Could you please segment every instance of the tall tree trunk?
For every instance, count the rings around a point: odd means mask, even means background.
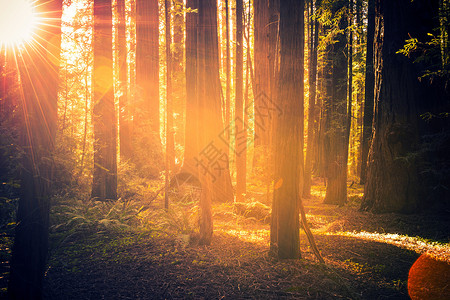
[[[270,146],[271,140],[273,117],[266,111],[272,109],[272,102],[275,97],[271,97],[271,82],[274,78],[273,68],[275,61],[278,26],[278,9],[275,13],[275,8],[277,0],[257,0],[253,2],[254,10],[254,75],[253,86],[255,127],[254,132],[254,140],[255,144],[253,162],[253,173],[264,180],[267,186],[267,194],[268,196],[272,178],[272,167],[269,162],[273,159]]]
[[[0,47],[0,115],[3,116],[3,115],[6,111],[6,97],[7,93],[6,76],[6,65],[7,67],[6,58],[6,47],[4,48]]]
[[[279,12],[280,0],[269,0],[269,53],[268,57],[269,63],[269,99],[272,103],[276,102],[277,92],[277,86],[279,71],[278,63],[279,53],[278,45],[279,37]],[[267,160],[267,168],[265,176],[267,201],[270,201],[270,191],[274,175],[274,159],[273,155],[274,141],[272,137],[274,133],[272,118],[269,117],[269,148]],[[277,255],[278,251],[278,205],[272,204],[272,208],[270,230],[270,251],[273,255]]]
[[[243,4],[243,0],[236,0],[236,68],[235,81],[236,79],[235,88],[235,118],[234,122],[235,132],[236,177],[236,201],[242,201],[246,190],[246,156],[245,158],[246,153],[247,141],[246,130],[244,122],[243,83],[244,85],[243,68],[243,32],[244,28],[243,19],[244,9]]]
[[[173,28],[173,36],[172,71],[174,74],[183,70],[183,65],[182,67],[183,59],[183,34],[184,36],[183,27],[184,20],[183,15],[183,0],[172,0],[172,5],[171,14],[173,22],[172,26]]]
[[[90,96],[89,93],[88,73],[86,72],[85,71],[84,78],[84,85],[85,89],[84,94],[85,101],[84,110],[84,126],[82,142],[82,150],[80,162],[80,168],[78,178],[80,179],[83,174],[84,170],[84,164],[86,153],[87,136],[88,130],[89,105]]]
[[[241,143],[243,143],[242,139],[246,140],[245,141],[245,145],[240,155],[242,156],[243,182],[242,186],[244,187],[243,193],[247,193],[246,189],[247,177],[247,151],[248,143],[247,145],[248,133],[248,125],[249,115],[246,109],[249,105],[249,98],[250,80],[253,82],[254,77],[252,75],[253,73],[251,55],[250,33],[251,31],[251,9],[249,4],[246,18],[244,18],[244,22],[246,29],[246,39],[247,51],[245,73],[246,74],[245,81],[244,100],[243,104],[244,112],[243,123],[244,125],[242,129],[241,138]]]
[[[171,37],[171,15],[170,17],[171,3],[170,5],[171,0],[165,0],[165,20],[166,56],[166,142],[165,183],[166,190],[165,191],[165,208],[168,209],[168,197],[170,177],[170,173],[174,165],[174,142],[173,121],[172,76],[173,66],[172,68]]]
[[[309,96],[308,119],[308,130],[307,145],[305,163],[305,172],[303,192],[303,197],[311,197],[311,181],[314,152],[315,142],[315,134],[314,130],[315,124],[316,108],[315,104],[316,100],[316,88],[317,68],[318,38],[319,24],[317,20],[310,19],[310,49],[309,72]],[[311,1],[310,14],[312,17],[319,4],[320,6],[320,0],[316,0],[314,4]]]
[[[375,0],[368,0],[368,11],[366,51],[366,61],[365,84],[364,109],[363,120],[363,131],[361,143],[362,144],[361,157],[361,165],[360,184],[364,184],[366,180],[367,165],[367,161],[372,135],[372,127],[374,104],[374,86],[375,82],[374,63],[374,44],[375,22]]]
[[[345,156],[347,152],[348,145],[346,137],[347,109],[347,79],[348,67],[346,53],[347,38],[344,32],[337,30],[346,30],[348,24],[346,15],[342,14],[336,28],[334,28],[336,36],[335,38],[336,42],[331,45],[332,51],[331,98],[328,114],[330,120],[328,130],[326,134],[326,141],[328,148],[326,152],[326,169],[327,187],[324,202],[328,204],[337,204],[342,205],[346,202],[347,196],[347,160]],[[332,17],[337,17],[340,11],[346,8],[347,1],[341,0],[332,4]]]
[[[275,125],[275,162],[275,181],[273,205],[277,214],[277,253],[279,258],[300,258],[299,225],[299,203],[302,192],[300,183],[303,183],[303,109],[304,93],[303,78],[304,56],[304,1],[292,0],[280,1],[280,45],[281,49],[280,66],[280,79],[278,85],[278,93],[277,102],[282,111],[282,115],[276,118]]]
[[[200,201],[201,214],[200,219],[200,244],[210,244],[212,236],[212,216],[211,207],[212,199],[219,201],[232,201],[233,193],[226,149],[229,145],[223,142],[224,128],[222,120],[221,93],[221,88],[219,74],[219,61],[217,29],[217,2],[213,0],[202,0],[199,4],[199,20],[197,40],[197,56],[198,120],[199,128],[195,133],[199,145],[197,154],[194,158],[202,186],[202,193]]]
[[[360,177],[361,173],[362,153],[362,146],[361,139],[362,141],[363,121],[364,97],[363,80],[361,77],[357,82],[356,107],[357,107],[356,116],[356,121],[354,127],[354,144],[356,144],[356,148],[355,153],[353,159],[355,174]],[[363,7],[363,0],[356,0],[356,16],[357,36],[356,41],[357,49],[355,54],[357,60],[356,64],[363,65],[363,45],[365,41],[364,35],[365,36],[363,28],[364,28]],[[361,70],[358,72],[362,72]]]
[[[180,164],[178,158],[182,155],[176,149],[186,146],[185,145],[184,137],[185,123],[186,90],[184,68],[184,33],[185,35],[184,27],[185,23],[184,14],[184,0],[172,0],[172,7],[171,11],[172,21],[173,43],[171,48],[172,50],[172,76],[173,80],[172,87],[172,94],[173,126],[172,126],[174,150],[173,151],[173,165],[172,172],[179,170]]]
[[[349,149],[350,145],[350,137],[352,121],[353,92],[353,29],[353,12],[354,0],[348,0],[348,29],[347,27],[348,34],[348,88],[347,95],[348,93],[347,112],[345,130],[345,144],[346,142],[344,160],[345,158],[346,173],[348,174]]]
[[[420,138],[419,134],[420,108],[424,105],[423,100],[430,96],[431,102],[435,101],[437,86],[433,85],[434,80],[425,79],[419,80],[425,69],[423,61],[414,63],[415,53],[409,58],[397,53],[404,45],[406,39],[413,37],[421,41],[426,40],[429,33],[438,26],[436,18],[438,14],[439,0],[433,0],[429,1],[419,0],[413,2],[406,0],[397,1],[375,0],[375,22],[376,26],[374,47],[375,55],[375,104],[373,124],[374,131],[372,143],[369,152],[368,167],[362,209],[378,212],[414,212],[423,207],[428,200],[426,197],[420,197],[420,185],[418,177],[418,170],[422,162],[418,152]]]
[[[256,0],[253,2],[254,8],[254,51],[255,73],[255,90],[254,94],[255,100],[255,107],[264,107],[266,101],[269,94],[269,78],[270,74],[269,67],[269,20],[270,16],[269,1],[265,0]],[[255,126],[255,141],[256,145],[263,145],[267,146],[269,143],[269,125],[267,124],[268,120],[263,117],[264,113],[255,113],[255,118],[259,118],[254,122],[260,126]],[[260,151],[264,152],[268,149]]]
[[[53,154],[57,123],[57,105],[59,73],[61,30],[62,1],[39,1],[35,3],[46,16],[46,23],[41,25],[40,29],[36,32],[35,43],[25,45],[25,49],[20,54],[20,69],[23,92],[22,104],[24,120],[22,136],[22,145],[24,152],[22,159],[21,182],[21,192],[17,217],[17,223],[12,256],[8,292],[10,299],[42,299],[43,295],[42,291],[48,248],[48,234],[50,199],[52,193],[53,169]]]
[[[195,159],[199,152],[198,145],[198,107],[197,68],[197,38],[198,16],[198,12],[190,12],[186,14],[186,49],[185,53],[186,57],[186,67],[185,71],[186,83],[186,112],[185,144],[183,164],[181,171],[193,174],[198,177],[198,174]],[[198,0],[187,0],[186,7],[194,10],[198,8]]]
[[[230,124],[231,120],[231,63],[230,40],[230,27],[229,4],[229,0],[225,0],[225,8],[226,12],[225,15],[226,21],[225,19],[226,31],[226,87],[225,108],[225,124]],[[230,133],[228,129],[225,133],[225,137],[228,143],[230,143]],[[226,153],[230,154],[229,153],[228,148]]]
[[[327,88],[331,83],[331,78],[330,76],[332,67],[330,62],[331,46],[327,45],[325,49],[318,51],[318,70],[317,79],[316,114],[315,141],[316,148],[314,154],[314,166],[313,168],[318,176],[325,178],[325,160],[324,156],[325,148],[325,135],[327,123],[327,113],[329,105]],[[320,36],[324,36],[329,29],[329,27],[319,23],[319,28]],[[317,7],[321,9],[324,3]]]
[[[127,52],[126,27],[126,13],[125,0],[117,0],[116,4],[117,18],[117,33],[116,40],[118,52],[118,58],[119,72],[118,76],[119,84],[119,125],[120,147],[120,156],[125,159],[130,159],[132,155],[132,147],[130,132],[130,117],[128,95],[128,75]]]
[[[93,90],[94,98],[93,115],[94,139],[94,169],[93,174],[92,197],[102,201],[109,199],[117,199],[117,123],[115,111],[113,84],[112,21],[112,10],[111,1],[107,0],[94,0],[94,27],[93,32],[94,46]]]
[[[164,165],[163,163],[162,147],[160,137],[159,90],[159,15],[158,0],[136,0],[136,70],[137,106],[133,118],[134,122],[133,143],[133,158],[137,168],[142,176],[157,178]]]
[[[155,133],[159,133],[160,129],[159,110],[159,19],[158,0],[136,0],[136,83],[141,93],[143,115],[140,117],[144,120],[149,120],[151,130]]]

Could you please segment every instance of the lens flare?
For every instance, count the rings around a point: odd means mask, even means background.
[[[0,46],[19,46],[30,41],[32,38],[36,27],[37,21],[36,14],[32,0],[0,0]]]

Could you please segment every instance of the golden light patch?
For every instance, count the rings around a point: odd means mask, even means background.
[[[281,188],[281,187],[283,184],[283,180],[281,177],[274,185],[274,189],[276,190],[280,188]]]
[[[56,66],[59,66],[60,60],[59,62],[60,52],[61,51],[59,46],[61,42],[61,39],[59,35],[55,35],[48,40],[49,46],[48,48],[47,46],[47,57],[49,62]]]
[[[113,74],[112,65],[112,61],[109,59],[105,57],[99,57],[96,63],[98,65],[95,70],[95,77],[96,87],[98,90],[98,92],[105,92],[111,88],[113,83],[113,79],[112,78]]]

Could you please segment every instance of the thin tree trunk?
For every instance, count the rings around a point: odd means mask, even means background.
[[[368,0],[368,14],[367,37],[366,63],[364,107],[363,122],[363,131],[361,145],[362,143],[360,184],[364,184],[366,180],[367,165],[367,161],[372,134],[372,127],[374,104],[374,85],[375,81],[374,64],[374,44],[375,22],[375,0]]]
[[[269,78],[270,74],[269,67],[269,57],[271,53],[269,51],[269,28],[275,24],[269,25],[270,10],[269,9],[269,1],[265,0],[255,0],[253,4],[254,6],[254,40],[255,38],[254,47],[255,77],[255,89],[254,93],[255,101],[255,107],[257,108],[266,106],[267,98],[269,95]],[[256,112],[255,115],[255,137],[256,135],[255,142],[257,146],[268,146],[269,142],[269,119],[264,118],[265,114]],[[263,155],[263,153],[267,151],[267,147],[263,147],[257,155]],[[256,162],[260,164],[265,163],[263,158],[259,163],[258,159]]]
[[[235,118],[234,123],[236,136],[235,137],[236,172],[236,197],[237,201],[242,201],[244,197],[246,184],[245,177],[246,172],[245,167],[246,144],[247,144],[245,131],[244,116],[243,93],[243,86],[244,82],[243,73],[243,29],[244,31],[243,18],[244,11],[243,4],[243,0],[236,0],[236,56],[235,93]]]
[[[325,87],[325,72],[327,53],[327,49],[318,51],[317,56],[317,79],[316,88],[316,108],[314,134],[314,142],[315,148],[313,153],[314,157],[313,161],[314,161],[313,169],[316,175],[324,178],[324,161],[322,156],[324,143],[323,144],[324,134],[323,130],[324,120],[323,116],[325,109],[325,99],[326,94],[324,89]],[[323,35],[325,31],[323,26],[319,21],[318,26],[318,34]],[[316,2],[317,8],[320,9],[322,5]]]
[[[120,156],[125,159],[130,159],[132,155],[132,148],[130,128],[130,119],[128,95],[128,75],[127,52],[126,27],[126,13],[125,0],[117,0],[117,35],[116,42],[117,40],[118,58],[119,72],[118,76],[119,82],[119,117],[120,151]]]
[[[80,169],[78,177],[79,177],[80,179],[83,174],[84,168],[84,162],[86,154],[87,134],[88,123],[89,109],[89,101],[90,97],[89,93],[88,76],[87,72],[86,72],[84,77],[85,93],[85,106],[84,127],[83,134],[81,160],[80,165]]]
[[[279,0],[269,0],[269,53],[268,57],[269,63],[269,100],[272,102],[276,102],[276,88],[278,73],[278,47],[279,21],[279,8],[280,4]],[[274,175],[274,165],[273,148],[274,148],[272,136],[274,133],[273,123],[271,118],[269,116],[269,148],[267,158],[267,170],[265,175],[267,201],[270,202],[270,190]],[[272,207],[270,231],[270,251],[271,255],[278,255],[278,205],[275,198],[273,198]]]
[[[171,0],[165,0],[165,20],[166,56],[166,146],[165,179],[165,208],[168,209],[169,204],[168,197],[169,193],[170,171],[172,170],[174,163],[174,142],[173,123],[172,88],[172,64],[171,41],[171,27],[170,14],[171,6],[170,4]]]
[[[191,173],[197,177],[198,176],[198,172],[195,159],[199,152],[198,137],[197,133],[199,129],[198,124],[198,104],[197,71],[197,39],[198,13],[191,13],[186,13],[186,49],[185,53],[186,57],[186,67],[185,71],[186,83],[186,112],[185,145],[183,163],[181,170],[181,172]],[[187,0],[186,7],[193,9],[198,9],[198,0]]]
[[[185,127],[185,111],[186,107],[185,99],[186,91],[184,67],[184,37],[185,33],[184,28],[185,24],[184,11],[184,0],[172,0],[172,6],[171,12],[172,20],[172,30],[173,34],[172,55],[172,105],[173,111],[172,115],[173,123],[172,129],[173,135],[173,167],[171,168],[172,174],[179,170],[181,161],[179,160],[180,154],[176,149],[185,147],[184,133]]]
[[[117,123],[115,111],[113,84],[113,68],[112,61],[113,57],[112,48],[112,10],[111,1],[105,0],[95,0],[94,5],[94,28],[93,32],[94,46],[93,90],[94,94],[93,119],[94,135],[94,166],[92,192],[92,197],[102,201],[108,199],[117,200]]]
[[[335,38],[336,42],[331,45],[332,51],[332,55],[331,94],[330,105],[327,117],[329,117],[330,122],[328,123],[329,129],[326,133],[327,146],[326,157],[327,161],[326,166],[327,187],[324,202],[328,204],[335,204],[342,205],[346,202],[347,196],[347,160],[345,156],[348,150],[348,145],[346,137],[347,111],[347,87],[348,63],[346,55],[346,51],[347,39],[345,33],[339,32]],[[346,3],[343,1],[332,4],[332,16],[336,17],[340,10],[346,7]],[[335,30],[346,30],[348,23],[347,18],[344,14],[340,19]]]
[[[354,142],[357,146],[353,160],[355,167],[355,174],[360,177],[361,173],[362,153],[362,142],[363,120],[364,98],[364,90],[362,87],[362,77],[358,83],[358,89],[356,97],[357,107],[357,121],[354,127],[355,129],[355,133]],[[356,16],[357,36],[356,40],[357,48],[356,54],[357,54],[357,64],[363,64],[363,55],[362,46],[364,42],[364,33],[363,28],[364,24],[363,11],[363,0],[356,0]]]
[[[0,100],[1,98],[0,105],[0,113],[3,117],[3,115],[6,111],[6,100],[8,91],[7,86],[7,54],[6,56],[7,51],[6,47],[4,48],[0,48]]]
[[[318,40],[318,36],[319,25],[317,20],[310,20],[310,39],[311,47],[310,45],[309,90],[310,88],[309,95],[308,122],[308,130],[307,145],[305,163],[305,177],[303,191],[303,197],[311,197],[311,182],[314,152],[315,142],[315,133],[314,128],[315,126],[316,108],[315,104],[316,100],[316,90],[317,68]],[[310,15],[312,16],[320,3],[321,2],[316,0],[314,6],[311,2]]]
[[[231,106],[231,63],[230,40],[230,35],[229,4],[229,0],[225,0],[225,8],[226,12],[225,16],[226,20],[226,86],[225,109],[225,123],[226,125],[230,124],[231,120],[231,114],[230,110]],[[227,143],[230,143],[230,133],[227,129],[225,136]],[[227,148],[227,154],[229,154],[229,148]]]
[[[243,125],[241,137],[242,136],[244,137],[245,141],[245,145],[241,145],[242,153],[240,154],[242,157],[242,165],[243,173],[241,178],[242,182],[243,194],[247,193],[246,187],[247,181],[247,150],[248,142],[247,144],[248,133],[247,128],[249,113],[245,110],[249,103],[249,97],[250,79],[252,75],[251,64],[250,34],[251,26],[250,17],[251,19],[251,10],[249,5],[248,10],[247,18],[244,18],[244,23],[246,27],[246,38],[247,52],[245,74],[246,74],[245,81],[244,99],[243,106],[244,110]],[[236,189],[236,199],[238,192]],[[244,141],[241,140],[240,143],[244,143]]]
[[[345,159],[346,173],[348,173],[348,164],[349,158],[350,136],[352,122],[353,88],[353,27],[352,29],[353,21],[353,10],[354,0],[349,0],[348,7],[349,5],[348,30],[348,97],[347,110],[346,131],[345,135],[346,141],[346,150]]]

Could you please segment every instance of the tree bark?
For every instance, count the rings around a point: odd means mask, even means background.
[[[230,124],[231,120],[231,63],[230,40],[230,27],[229,4],[229,0],[225,0],[225,8],[226,12],[225,15],[226,21],[225,19],[226,31],[226,86],[225,107],[225,124]],[[228,143],[230,142],[230,133],[228,129],[225,133],[225,137]],[[227,151],[229,155],[229,151],[227,150]]]
[[[166,147],[165,160],[166,158],[165,167],[165,207],[167,210],[169,204],[168,200],[170,177],[170,173],[173,168],[174,164],[174,143],[173,120],[172,76],[173,66],[172,67],[171,36],[171,18],[170,14],[171,8],[171,0],[165,0],[165,17],[166,25],[165,23],[166,52],[166,134]]]
[[[311,182],[313,162],[315,142],[315,133],[314,129],[316,120],[316,108],[315,104],[316,100],[316,90],[317,68],[318,40],[319,21],[310,19],[310,44],[309,77],[309,96],[308,119],[308,130],[307,145],[305,163],[305,177],[303,191],[303,197],[311,197]],[[314,4],[311,1],[310,15],[312,16],[320,3],[320,0],[316,0]]]
[[[198,177],[198,174],[195,159],[199,152],[198,137],[197,133],[199,129],[198,124],[198,104],[197,72],[197,42],[198,12],[190,12],[186,14],[186,50],[185,54],[186,64],[185,74],[186,80],[186,112],[185,145],[183,163],[181,170],[181,172],[191,173]],[[193,9],[198,9],[198,0],[187,0],[186,7]]]
[[[431,101],[442,101],[441,97],[435,97],[438,86],[434,86],[433,81],[426,79],[418,80],[425,70],[423,62],[414,63],[414,53],[409,58],[396,52],[404,46],[406,38],[414,37],[421,41],[426,40],[427,34],[437,27],[436,17],[438,14],[439,0],[428,1],[420,0],[412,2],[407,0],[398,1],[376,0],[375,5],[375,22],[376,26],[374,47],[375,85],[375,104],[373,124],[374,131],[372,143],[369,153],[367,176],[364,196],[361,208],[375,212],[401,212],[405,213],[416,212],[425,206],[428,198],[420,196],[422,187],[418,178],[420,165],[424,162],[418,153],[420,138],[420,109],[424,104],[424,100],[432,94]]]
[[[185,33],[184,28],[185,24],[184,11],[184,0],[172,0],[172,7],[171,11],[173,39],[172,48],[172,92],[172,112],[173,124],[172,128],[173,138],[173,167],[171,168],[172,172],[179,170],[181,162],[181,153],[176,149],[184,148],[185,144],[185,132],[184,134],[185,126],[186,92],[184,62],[184,37]]]
[[[277,249],[278,258],[300,258],[299,225],[299,207],[300,201],[303,178],[303,99],[304,88],[303,83],[304,51],[304,1],[287,0],[280,2],[280,46],[281,50],[280,63],[280,79],[278,85],[278,93],[277,102],[283,113],[275,119],[275,135],[274,139],[275,149],[275,180],[273,205],[277,214],[276,221],[277,238],[276,244],[271,247]]]
[[[210,244],[212,236],[212,219],[211,204],[212,200],[227,202],[232,201],[233,197],[228,157],[225,148],[230,146],[225,143],[223,138],[225,129],[222,122],[221,89],[219,74],[219,61],[217,27],[217,2],[213,0],[204,0],[199,3],[199,24],[197,28],[197,86],[198,90],[197,97],[198,122],[199,128],[195,133],[199,146],[194,158],[202,187],[202,195],[200,201],[201,214],[200,227],[200,244]]]
[[[363,120],[364,98],[363,78],[359,78],[356,82],[357,83],[356,104],[356,121],[353,126],[353,143],[355,146],[354,155],[351,154],[354,173],[355,175],[360,177],[361,173],[362,153],[362,144]],[[356,32],[356,48],[355,52],[356,64],[360,65],[364,65],[363,58],[363,45],[365,41],[363,12],[363,0],[356,0],[356,13],[356,23],[355,23],[357,27]]]
[[[343,14],[338,22],[337,27],[333,29],[335,33],[335,42],[331,46],[332,63],[331,86],[331,96],[327,113],[329,118],[328,129],[325,136],[327,148],[325,153],[326,157],[326,169],[327,187],[324,202],[328,204],[335,204],[342,205],[346,202],[347,196],[347,161],[346,156],[348,145],[346,137],[347,107],[347,82],[348,68],[346,52],[347,39],[345,33],[339,30],[346,30],[348,24],[346,15]],[[333,3],[331,9],[333,18],[337,16],[339,12],[346,8],[347,0],[341,0]]]
[[[48,248],[48,234],[50,199],[52,194],[54,145],[57,125],[57,100],[58,94],[61,30],[62,1],[37,1],[36,5],[46,14],[46,21],[36,33],[35,43],[25,45],[25,49],[20,54],[20,70],[23,93],[22,104],[24,120],[21,145],[24,151],[22,159],[21,182],[21,192],[17,217],[17,223],[14,243],[12,254],[8,294],[10,299],[42,299],[43,295],[42,291]]]
[[[94,0],[94,14],[93,45],[94,49],[93,86],[94,101],[93,110],[94,144],[94,169],[93,174],[92,197],[101,201],[109,199],[113,200],[117,199],[117,123],[115,111],[113,84],[113,64],[112,41],[112,10],[111,1],[105,0]]]
[[[243,32],[244,28],[243,19],[244,9],[243,4],[243,0],[236,0],[236,66],[235,81],[236,79],[235,88],[235,118],[233,124],[235,128],[235,144],[236,166],[236,201],[242,201],[246,190],[246,168],[245,161],[247,142],[246,130],[244,120],[243,85],[244,81],[243,72]]]
[[[128,96],[128,75],[127,52],[126,27],[126,13],[125,0],[117,0],[116,8],[117,14],[117,32],[116,39],[118,54],[118,60],[119,70],[118,74],[119,86],[119,125],[120,147],[120,156],[125,159],[130,159],[132,155],[132,148],[130,128],[130,116]]]
[[[269,63],[269,99],[272,103],[276,102],[277,92],[277,85],[279,72],[278,68],[279,48],[278,50],[279,32],[279,12],[280,0],[269,0],[269,53],[268,57]],[[274,141],[272,137],[274,135],[273,120],[274,119],[270,118],[269,127],[269,147],[267,159],[267,168],[265,176],[267,200],[269,201],[270,192],[274,174],[274,155],[273,151],[274,145]],[[277,256],[278,250],[278,206],[273,201],[272,205],[272,209],[270,229],[270,253]]]
[[[155,133],[159,133],[160,129],[159,112],[159,19],[158,0],[136,0],[136,83],[138,88],[141,93],[142,101],[141,107],[143,115],[140,117],[144,120],[149,120],[151,130]]]
[[[160,137],[159,88],[159,0],[136,0],[136,82],[137,96],[135,100],[136,104],[133,119],[134,123],[133,140],[133,160],[140,174],[145,177],[156,178],[159,176],[159,172],[164,168],[164,161],[161,141]]]
[[[350,141],[350,136],[351,130],[352,122],[353,90],[353,29],[353,12],[354,0],[348,0],[348,26],[346,30],[348,33],[348,43],[347,41],[348,49],[348,79],[347,100],[348,98],[347,106],[347,110],[345,130],[345,143],[346,143],[344,156],[346,169],[346,174],[348,174],[348,169]],[[347,179],[346,177],[345,182],[346,184]]]
[[[361,165],[360,184],[364,184],[366,180],[367,165],[367,161],[372,135],[372,126],[374,103],[374,85],[375,81],[374,66],[374,44],[375,22],[375,0],[368,0],[368,14],[366,50],[366,61],[365,84],[364,109],[363,120],[363,131],[361,145],[362,143],[361,158]]]
[[[254,51],[255,73],[255,89],[254,93],[255,101],[255,107],[263,107],[269,95],[269,25],[270,10],[269,9],[269,1],[265,0],[255,0],[253,4],[254,6]],[[264,148],[268,147],[270,141],[269,137],[270,131],[268,122],[269,120],[264,118],[264,114],[260,113],[255,113],[255,118],[259,119],[254,121],[261,126],[255,126],[255,141],[256,145],[267,146],[260,150],[265,153]]]

